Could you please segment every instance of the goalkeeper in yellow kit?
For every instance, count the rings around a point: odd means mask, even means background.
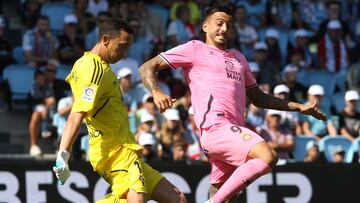
[[[152,168],[141,160],[142,148],[136,142],[133,135],[130,131],[129,126],[127,109],[122,100],[122,95],[118,85],[117,78],[110,68],[109,63],[115,63],[127,54],[128,49],[132,43],[133,37],[131,27],[125,22],[116,18],[110,18],[101,24],[99,32],[99,40],[92,50],[84,53],[82,57],[76,61],[71,72],[66,79],[71,86],[72,92],[74,96],[74,103],[63,133],[55,166],[53,168],[56,176],[63,185],[70,176],[70,171],[68,165],[68,161],[73,143],[78,133],[81,123],[85,120],[89,134],[90,151],[89,152],[91,165],[111,186],[112,192],[105,197],[106,198],[97,202],[101,203],[110,202],[145,202],[150,199],[166,203],[177,202],[186,202],[184,195],[174,186],[169,182],[157,171]]]

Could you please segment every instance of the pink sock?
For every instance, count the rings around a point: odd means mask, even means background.
[[[263,160],[255,158],[256,159],[251,159],[244,164],[238,167],[229,178],[221,187],[215,194],[211,199],[215,203],[221,203],[229,199],[233,196],[237,194],[242,190],[248,185],[259,177],[271,171],[271,167],[266,163]]]

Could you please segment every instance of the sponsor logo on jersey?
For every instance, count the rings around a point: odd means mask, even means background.
[[[241,82],[242,80],[241,76],[241,72],[239,72],[235,66],[235,64],[230,61],[226,60],[225,63],[226,64],[225,67],[226,72],[227,76],[227,78],[234,80],[238,82]]]
[[[96,89],[94,87],[90,86],[89,86],[85,88],[83,92],[82,99],[87,102],[93,102],[95,98],[96,93]]]

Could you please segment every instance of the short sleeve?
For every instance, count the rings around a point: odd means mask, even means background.
[[[101,63],[100,63],[94,59],[90,60],[91,59],[84,61],[78,65],[77,71],[73,71],[69,76],[70,82],[74,96],[74,101],[72,109],[72,112],[91,112],[94,107],[97,103],[100,97],[99,92],[102,86],[101,80],[104,73]]]
[[[59,111],[64,108],[72,105],[73,102],[71,97],[63,97],[65,98],[61,98],[58,103],[57,110],[58,111]]]
[[[256,31],[252,26],[250,29],[252,40],[257,40],[258,39],[258,35]]]
[[[66,107],[66,98],[63,98],[59,100],[57,107],[57,111],[60,111],[61,109]]]
[[[287,141],[291,140],[289,141],[294,140],[294,137],[291,132],[285,132],[285,138]]]
[[[167,31],[166,35],[169,36],[176,35],[177,33],[176,25],[176,21],[174,21],[170,23],[168,28]]]
[[[33,40],[31,39],[32,35],[30,31],[29,31],[25,33],[23,37],[22,46],[23,50],[26,51],[31,51],[33,48]]]
[[[165,60],[171,67],[175,69],[180,67],[184,69],[191,67],[193,64],[194,50],[195,42],[193,41],[189,41],[188,43],[182,44],[171,49],[165,52],[160,53],[159,56]]]

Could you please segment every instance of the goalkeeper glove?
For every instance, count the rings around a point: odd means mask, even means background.
[[[53,172],[54,171],[57,178],[60,182],[63,185],[70,176],[71,175],[68,164],[68,161],[70,154],[71,153],[65,150],[61,150],[57,153],[57,157],[55,165],[53,168]]]

